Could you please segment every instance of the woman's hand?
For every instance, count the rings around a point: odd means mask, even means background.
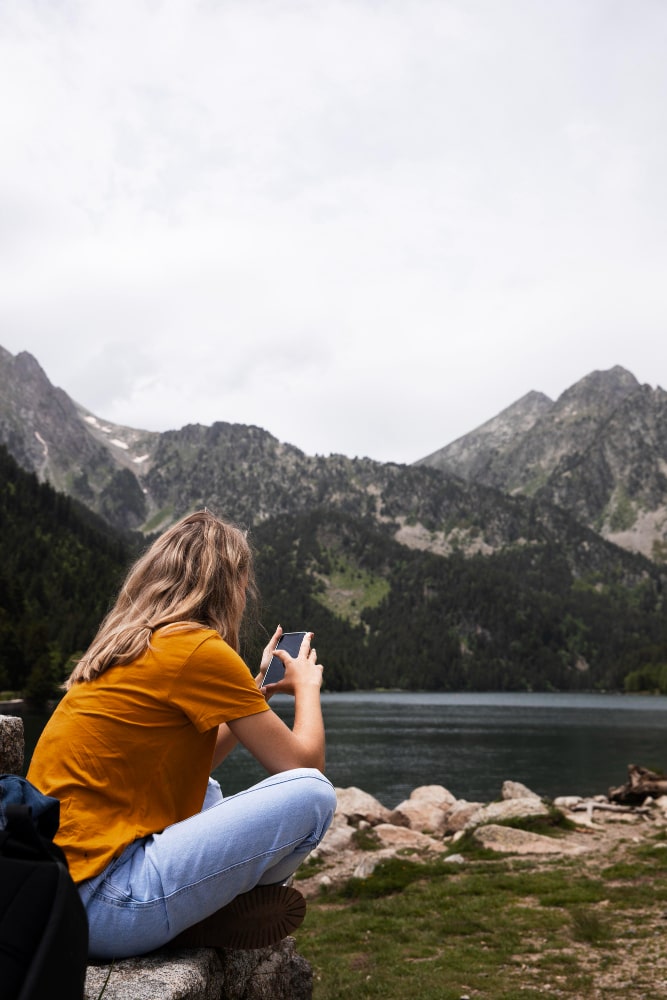
[[[234,736],[272,774],[298,767],[315,767],[323,772],[325,760],[325,737],[320,698],[323,668],[317,661],[316,649],[310,647],[313,633],[306,633],[297,656],[293,658],[287,651],[274,649],[282,631],[279,627],[264,651],[259,678],[264,678],[271,656],[276,655],[285,664],[285,675],[282,680],[263,689],[267,699],[275,692],[294,694],[294,721],[291,730],[273,711],[263,712],[231,721],[227,725]]]
[[[275,642],[270,654],[269,661],[273,654],[282,661],[285,667],[285,674],[283,679],[276,683],[268,685],[265,689],[267,699],[274,693],[284,693],[296,696],[306,688],[314,688],[319,691],[322,685],[323,671],[323,666],[317,662],[317,651],[310,646],[314,634],[310,632],[304,636],[297,657],[292,657],[285,649],[275,649]]]
[[[260,664],[259,672],[255,679],[258,687],[261,688],[263,680],[272,658],[276,645],[280,638],[283,632],[282,627],[278,625],[273,635],[264,649]]]

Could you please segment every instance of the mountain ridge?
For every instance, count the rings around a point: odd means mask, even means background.
[[[36,359],[24,351],[15,357],[0,347],[0,438],[21,466],[94,510],[121,530],[158,531],[195,507],[210,506],[249,526],[267,518],[323,503],[344,511],[395,521],[395,537],[403,544],[446,555],[454,550],[489,553],[502,547],[490,508],[500,512],[518,496],[533,497],[538,504],[558,505],[607,540],[659,562],[667,560],[667,397],[662,389],[643,386],[622,366],[589,373],[553,400],[538,391],[529,392],[476,429],[409,466],[337,455],[309,456],[257,426],[230,423],[192,424],[164,432],[143,431],[103,420],[52,385]],[[426,468],[438,471],[439,481],[423,477]]]
[[[552,482],[572,491],[559,506],[546,490],[511,494],[491,485],[424,465],[381,463],[342,455],[308,456],[259,427],[218,422],[210,426],[194,424],[163,433],[139,431],[102,420],[51,385],[35,359],[0,351],[0,440],[7,444],[6,481],[0,484],[15,520],[21,513],[11,506],[16,490],[35,491],[24,477],[35,477],[102,517],[115,531],[140,542],[194,508],[207,506],[250,529],[263,605],[248,663],[257,660],[257,641],[280,622],[317,631],[319,647],[331,651],[328,683],[333,690],[381,686],[443,690],[544,690],[619,689],[627,675],[660,677],[660,664],[667,659],[667,570],[638,553],[618,547],[588,523],[627,459],[624,440],[614,453],[609,435],[590,438],[588,423],[624,430],[632,416],[641,433],[655,435],[657,448],[662,428],[652,392],[644,390],[645,412],[635,405],[637,392],[624,377],[591,379],[563,401],[561,428],[574,421],[588,447],[597,441],[603,488],[586,492],[592,461],[565,447],[552,469],[571,463]],[[9,578],[0,597],[0,612],[20,604],[38,619],[51,617],[49,602],[41,600],[40,571],[24,574],[34,563],[33,551],[12,551],[13,535],[39,538],[51,529],[24,519],[2,527],[25,588],[23,596]],[[502,413],[485,438],[508,449],[514,445],[513,421],[519,421],[527,437],[555,404],[540,394],[529,394]],[[662,482],[642,474],[614,515],[616,527],[630,521],[638,487],[659,500]],[[600,392],[607,399],[604,422],[595,405]],[[549,451],[538,439],[533,444],[538,456]],[[644,456],[648,471],[655,471],[652,452]],[[626,391],[628,413],[616,397]],[[112,595],[100,592],[95,599],[104,604]],[[578,518],[566,505],[582,508]]]
[[[666,560],[667,540],[667,395],[661,387],[642,386],[631,373],[618,365],[606,372],[594,371],[564,391],[555,402],[543,397],[533,412],[534,420],[526,421],[517,403],[492,420],[415,463],[440,469],[467,481],[493,486],[512,495],[528,495],[563,507],[612,542],[660,562]],[[494,429],[502,417],[502,436]]]

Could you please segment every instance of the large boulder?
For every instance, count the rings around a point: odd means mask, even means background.
[[[488,804],[479,809],[472,814],[465,825],[464,830],[470,830],[484,824],[511,819],[533,817],[545,817],[549,815],[549,809],[540,799],[526,798],[518,798]]]
[[[392,847],[396,849],[412,849],[420,852],[427,851],[433,851],[440,852],[447,849],[442,841],[435,839],[415,830],[390,824],[379,824],[374,829],[374,833],[378,838],[383,847]]]
[[[444,834],[446,827],[445,816],[456,802],[456,798],[445,788],[439,785],[429,785],[415,788],[409,798],[400,803],[390,814],[390,821],[393,825],[408,827],[413,830],[438,834]]]
[[[312,1000],[313,968],[296,951],[294,938],[287,937],[273,947],[243,951],[203,949],[165,951],[160,950],[144,956],[116,961],[110,964],[92,964],[88,967],[85,988],[85,1000],[95,1000],[102,995],[105,1000],[228,1000]]]
[[[483,803],[477,802],[469,802],[464,799],[460,799],[445,813],[444,824],[444,834],[456,834],[465,829],[468,822],[471,817],[483,808]]]
[[[583,852],[581,847],[567,842],[562,839],[537,834],[509,827],[492,824],[487,824],[474,830],[472,836],[481,846],[500,853],[529,854],[533,855],[570,854],[577,854]]]
[[[357,826],[361,822],[366,822],[373,826],[385,822],[389,822],[390,810],[371,795],[356,787],[352,786],[347,788],[336,788],[337,802],[336,817],[344,816],[349,825]]]

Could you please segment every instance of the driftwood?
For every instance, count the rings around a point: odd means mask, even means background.
[[[643,808],[639,808],[628,805],[606,803],[590,800],[576,804],[570,810],[574,812],[579,811],[586,811],[592,814],[594,810],[606,811],[616,813],[647,815],[651,813],[650,807]]]
[[[612,802],[628,805],[637,805],[643,803],[646,798],[657,798],[667,794],[667,778],[648,769],[631,763],[628,767],[628,780],[625,785],[609,790],[608,798]]]

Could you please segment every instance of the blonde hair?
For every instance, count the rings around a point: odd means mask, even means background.
[[[181,519],[157,539],[130,569],[114,605],[103,621],[92,643],[69,677],[66,687],[95,678],[112,666],[130,663],[149,648],[152,634],[156,628],[170,625],[175,632],[204,626],[214,629],[238,652],[239,632],[244,611],[247,591],[254,595],[251,548],[242,530],[205,509]]]

